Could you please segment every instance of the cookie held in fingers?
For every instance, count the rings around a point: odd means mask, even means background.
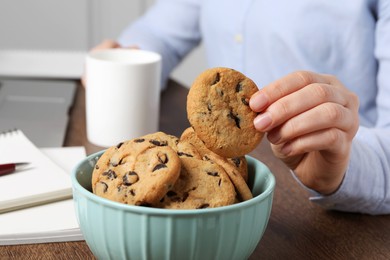
[[[249,106],[249,99],[258,89],[255,83],[250,79],[241,73],[235,70],[227,68],[213,68],[205,71],[196,78],[189,91],[187,98],[187,115],[190,123],[198,137],[202,140],[207,148],[221,156],[231,158],[243,156],[253,150],[262,140],[263,134],[255,129],[253,122],[257,114]]]
[[[127,141],[106,150],[96,163],[92,177],[92,184],[93,192],[97,195],[115,201],[127,204],[145,206],[149,206],[159,201],[173,186],[180,175],[181,163],[176,151],[171,148],[164,140],[142,137]]]

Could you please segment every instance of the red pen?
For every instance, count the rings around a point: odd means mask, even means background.
[[[16,163],[0,164],[0,176],[8,174],[22,169],[29,165],[29,163],[23,162],[19,163]]]

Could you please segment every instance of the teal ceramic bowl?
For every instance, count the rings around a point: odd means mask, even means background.
[[[94,255],[99,259],[165,259],[169,260],[178,259],[247,259],[256,248],[266,228],[271,211],[275,182],[275,178],[267,167],[259,161],[247,155],[249,175],[249,185],[255,198],[247,201],[224,207],[195,210],[173,210],[127,205],[111,201],[95,195],[91,192],[91,176],[96,161],[103,152],[99,152],[88,157],[77,165],[72,174],[73,194],[78,221],[86,242]]]

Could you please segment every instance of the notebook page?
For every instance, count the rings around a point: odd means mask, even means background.
[[[63,230],[79,228],[74,210],[74,206],[72,198],[67,200],[65,200],[19,210],[6,213],[0,214],[0,242],[6,235],[9,238],[17,237],[21,234],[27,234],[32,233],[38,236],[52,232],[59,232]]]
[[[68,241],[72,241],[83,240],[76,217],[74,205],[72,199],[61,201],[11,212],[0,214],[0,245],[27,244]],[[62,168],[70,175],[75,166],[87,155],[84,147],[60,147],[58,148],[41,148],[40,150]]]
[[[27,168],[7,175],[0,176],[0,212],[12,207],[24,207],[32,204],[36,205],[43,201],[52,199],[52,201],[59,197],[67,196],[70,197],[72,193],[71,186],[71,180],[64,170],[57,165],[45,155],[19,130],[0,134],[0,163],[29,162],[32,164]],[[53,196],[51,199],[49,196]]]

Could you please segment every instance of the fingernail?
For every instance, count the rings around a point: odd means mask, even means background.
[[[266,129],[270,124],[271,126],[272,121],[271,117],[268,111],[264,113],[260,114],[254,119],[254,125],[257,130],[262,131]]]
[[[268,99],[264,93],[260,91],[259,91],[252,96],[249,102],[249,104],[252,110],[259,112],[265,108],[268,104]]]

